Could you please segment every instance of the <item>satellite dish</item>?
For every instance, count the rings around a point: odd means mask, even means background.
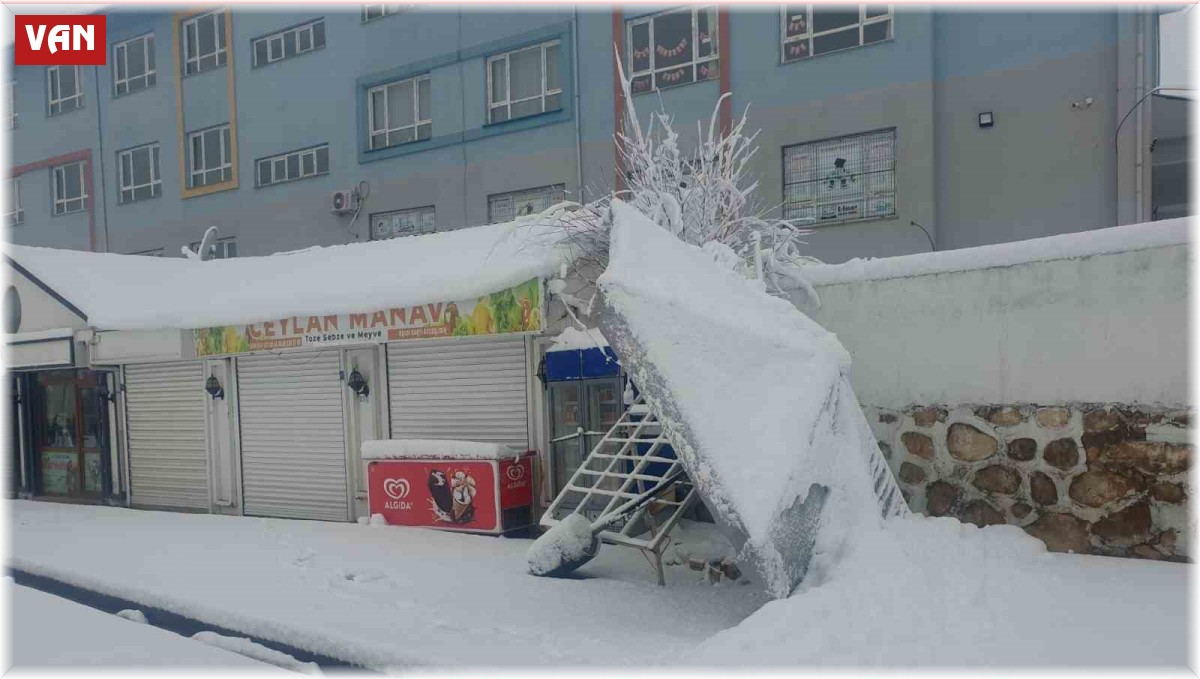
[[[206,230],[198,247],[196,252],[191,251],[188,246],[182,246],[181,250],[185,258],[194,259],[205,261],[212,256],[213,246],[217,238],[218,228],[214,224]]]

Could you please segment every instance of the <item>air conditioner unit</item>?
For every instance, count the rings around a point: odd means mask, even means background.
[[[336,214],[345,214],[355,212],[358,208],[359,199],[357,193],[352,190],[339,190],[333,192],[331,198],[331,211]]]

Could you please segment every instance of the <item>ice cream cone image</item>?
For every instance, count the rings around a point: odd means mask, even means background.
[[[475,479],[471,476],[462,471],[456,471],[451,479],[452,497],[452,515],[455,523],[466,523],[474,518],[473,500],[477,492]]]

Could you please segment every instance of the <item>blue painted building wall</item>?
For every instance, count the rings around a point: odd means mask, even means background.
[[[180,78],[172,32],[182,17],[166,13],[109,13],[109,43],[154,31],[158,83],[146,90],[114,98],[110,67],[83,68],[85,103],[79,111],[47,117],[44,67],[15,67],[17,125],[12,135],[12,166],[30,167],[55,156],[89,149],[94,167],[92,229],[87,212],[51,218],[49,169],[29,169],[21,181],[25,223],[6,229],[11,242],[62,247],[137,252],[160,248],[172,256],[215,223],[244,256],[366,239],[371,213],[433,205],[439,230],[485,223],[490,194],[556,184],[587,199],[611,190],[613,182],[613,13],[596,7],[503,11],[486,8],[422,7],[365,23],[357,11],[314,6],[270,13],[233,9],[229,66]],[[727,36],[734,116],[749,106],[748,126],[761,130],[755,168],[764,205],[776,209],[782,199],[782,147],[803,142],[883,128],[897,129],[897,215],[893,218],[819,227],[807,238],[811,253],[827,261],[927,251],[927,237],[909,222],[922,224],[944,249],[1114,225],[1130,190],[1118,178],[1133,159],[1111,140],[1120,111],[1131,103],[1133,15],[1127,10],[1015,11],[997,8],[971,12],[897,7],[892,40],[781,65],[779,8],[732,8]],[[559,38],[563,110],[498,125],[486,125],[486,56],[550,38]],[[378,151],[365,150],[365,89],[390,78],[424,73],[431,74],[433,129],[431,140]],[[179,112],[185,133],[236,119],[237,188],[183,198]],[[117,199],[117,151],[156,141],[160,143],[162,197],[121,206]],[[715,80],[635,97],[643,118],[661,101],[689,138],[698,120],[707,123],[721,91]],[[325,48],[253,69],[251,43],[254,38],[319,17],[325,19]],[[329,144],[329,174],[261,188],[255,185],[255,159],[323,143]],[[330,193],[367,183],[369,192],[358,220],[329,213]],[[997,126],[980,130],[975,115],[994,109]],[[626,8],[626,20],[661,8]],[[1084,111],[1069,104],[1089,96],[1095,102]],[[232,69],[234,101],[228,99],[228,69]]]

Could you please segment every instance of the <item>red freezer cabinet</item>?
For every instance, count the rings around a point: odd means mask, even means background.
[[[381,514],[389,525],[412,526],[481,533],[500,534],[532,525],[533,465],[534,451],[525,451],[519,455],[502,459],[382,459],[368,463],[368,501],[370,514]]]

